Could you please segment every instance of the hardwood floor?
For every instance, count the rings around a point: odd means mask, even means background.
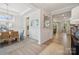
[[[11,45],[1,48],[0,49],[0,54],[4,55],[8,55],[6,54],[11,55],[36,55],[40,53],[46,46],[45,44],[41,45],[37,44],[36,41],[35,41],[31,39],[26,39],[20,42],[16,43],[15,43]]]
[[[53,54],[51,55],[57,54],[55,55],[60,55],[64,54],[64,48],[63,44],[61,44],[62,37],[63,37],[61,33],[61,35],[59,34],[58,34],[53,38],[55,39],[52,39],[41,45],[37,44],[36,41],[33,40],[28,38],[20,42],[12,44],[8,46],[1,48],[0,49],[0,54],[3,55],[39,55],[40,54],[41,55],[46,54],[44,55],[49,55]],[[58,52],[62,51],[61,52],[61,53]],[[65,38],[63,38],[63,39],[64,39]]]
[[[53,41],[52,39],[52,43],[45,48],[40,54],[41,55],[64,55],[65,54],[64,51],[64,45],[62,45],[61,39],[62,41],[61,34],[63,33],[56,33],[56,36],[55,34]]]

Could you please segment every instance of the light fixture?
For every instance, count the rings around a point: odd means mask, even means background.
[[[6,11],[7,9],[6,13],[7,13],[6,17],[7,21],[9,19],[8,16],[8,3],[5,3],[6,7]]]
[[[9,14],[8,5],[8,3],[4,3],[5,7],[4,5],[5,9],[5,13],[7,14],[3,15],[4,14],[0,15],[0,19],[1,21],[11,19],[13,18],[13,16]]]
[[[9,8],[8,10],[9,4],[7,3],[5,3],[6,7],[6,11],[7,9],[6,13],[7,13],[5,17],[7,21],[8,20],[11,20],[12,18],[12,17],[9,13]],[[6,22],[8,26],[9,29],[11,29],[13,25],[13,24],[9,22]]]
[[[9,7],[8,9],[9,5],[8,3],[5,3],[6,7],[6,13],[7,13],[5,17],[7,20],[12,19],[10,18],[13,16],[9,15]]]

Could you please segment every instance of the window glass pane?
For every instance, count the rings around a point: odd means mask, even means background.
[[[12,20],[13,18],[13,16],[7,15],[0,15],[0,19],[1,21],[4,20]]]

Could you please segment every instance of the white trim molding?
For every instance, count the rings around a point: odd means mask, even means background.
[[[68,6],[70,7],[66,7],[61,9],[56,10],[51,12],[52,15],[58,14],[70,11],[72,10],[72,8],[76,7],[74,6]]]

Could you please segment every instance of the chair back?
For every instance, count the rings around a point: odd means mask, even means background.
[[[9,32],[10,38],[15,38],[19,37],[19,35],[18,31],[11,31]]]
[[[1,32],[1,39],[8,40],[9,38],[9,32]]]
[[[13,31],[13,35],[15,38],[19,38],[19,34],[16,30],[14,33]]]

